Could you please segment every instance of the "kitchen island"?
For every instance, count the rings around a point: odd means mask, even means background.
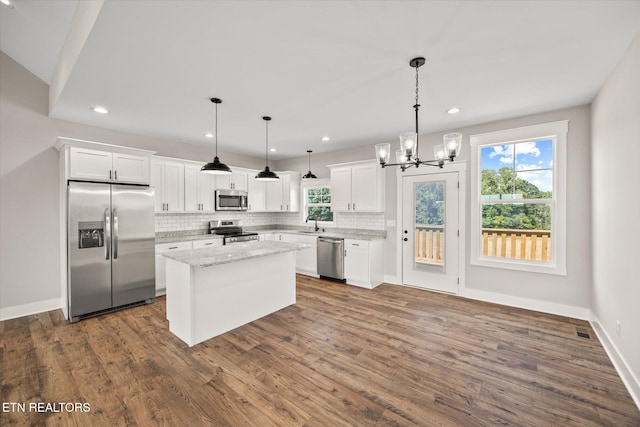
[[[178,251],[163,254],[166,258],[166,301],[169,330],[190,346],[192,346],[293,304],[296,302],[296,287],[295,266],[296,252],[308,246],[297,243],[274,241],[244,243],[203,249]]]

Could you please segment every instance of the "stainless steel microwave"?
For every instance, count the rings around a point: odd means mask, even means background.
[[[215,211],[246,211],[248,206],[247,197],[247,192],[242,190],[237,190],[219,189],[215,191]]]

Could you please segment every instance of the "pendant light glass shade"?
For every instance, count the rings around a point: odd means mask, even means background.
[[[268,123],[272,118],[268,116],[264,116],[262,120],[265,120],[266,130],[266,165],[264,170],[259,172],[255,177],[256,180],[261,181],[276,181],[280,179],[277,174],[269,169],[268,162],[269,164],[268,158],[268,154],[269,150],[268,145]]]
[[[317,176],[311,172],[310,163],[310,158],[312,151],[313,150],[307,150],[307,151],[309,158],[309,171],[303,176],[302,177],[303,180],[313,180],[317,179]]]
[[[218,124],[217,111],[218,105],[223,101],[218,98],[210,98],[211,102],[215,104],[215,135],[214,133],[215,141],[215,155],[213,161],[206,164],[200,169],[202,173],[217,175],[227,175],[232,173],[232,170],[225,164],[220,161],[217,154],[217,144],[218,140],[217,135],[217,122]]]
[[[379,163],[384,164],[388,163],[390,158],[391,145],[388,143],[380,143],[375,146],[376,153]]]
[[[455,157],[459,156],[460,152],[462,135],[461,133],[450,133],[443,136],[443,141],[444,147],[446,151],[446,157],[447,157],[453,160]]]

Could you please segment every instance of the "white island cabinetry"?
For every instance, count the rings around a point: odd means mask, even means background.
[[[167,281],[167,318],[169,322],[169,330],[190,346],[197,344],[296,303],[295,259],[297,250],[304,248],[300,244],[271,241],[263,241],[237,244],[213,248],[167,253],[166,267]]]

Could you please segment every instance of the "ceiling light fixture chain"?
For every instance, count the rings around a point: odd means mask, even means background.
[[[423,164],[442,168],[446,162],[453,162],[460,153],[462,134],[458,133],[450,133],[443,136],[443,144],[434,146],[434,153],[435,159],[423,161],[419,159],[418,151],[419,147],[418,143],[419,125],[419,68],[426,63],[425,57],[416,57],[409,62],[410,66],[415,69],[416,74],[415,79],[416,84],[415,93],[415,103],[413,107],[415,112],[415,132],[407,132],[400,134],[400,149],[396,150],[396,159],[397,163],[389,163],[391,148],[391,144],[387,143],[376,144],[375,149],[377,158],[382,168],[389,166],[399,166],[403,172],[410,167],[418,167]]]

